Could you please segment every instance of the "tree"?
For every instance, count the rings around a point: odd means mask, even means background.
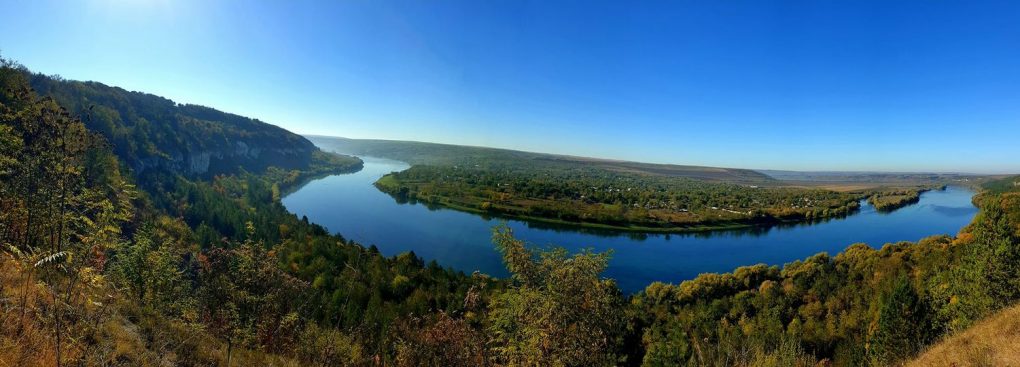
[[[181,268],[182,262],[182,246],[174,242],[181,240],[180,235],[167,234],[167,226],[181,226],[171,218],[161,217],[153,224],[147,225],[134,234],[133,240],[121,246],[111,262],[110,272],[118,282],[127,286],[127,291],[141,305],[160,310],[166,314],[180,316],[193,308],[190,284]]]
[[[617,352],[625,324],[622,312],[623,306],[622,298],[614,281],[599,277],[608,264],[609,253],[595,254],[587,250],[570,256],[563,247],[545,251],[532,250],[523,242],[513,237],[512,231],[506,225],[494,229],[493,241],[503,256],[504,262],[512,274],[512,285],[492,300],[488,320],[491,346],[497,362],[510,366],[532,366],[536,365],[573,366],[612,365],[617,363]]]
[[[982,211],[980,220],[975,219],[974,240],[979,250],[985,252],[986,270],[986,275],[990,284],[990,291],[1000,307],[1008,305],[1020,299],[1020,223],[1020,194],[1012,193],[1005,193],[1000,196],[988,198],[983,201]]]
[[[906,278],[900,278],[882,301],[877,322],[869,343],[869,352],[873,364],[882,366],[888,365],[914,355],[925,345],[930,341],[930,332],[932,323],[927,305],[919,296]]]
[[[279,268],[275,251],[267,251],[263,243],[252,240],[254,229],[250,221],[247,225],[248,239],[238,244],[234,244],[232,249],[216,248],[204,253],[200,260],[201,265],[199,275],[201,286],[199,290],[199,303],[201,316],[215,334],[225,339],[227,343],[227,360],[229,365],[232,350],[237,344],[274,352],[281,351],[293,345],[298,336],[297,321],[301,298],[307,285]]]
[[[413,318],[397,323],[393,330],[398,336],[396,348],[396,365],[401,366],[485,366],[489,364],[486,355],[483,335],[463,319],[454,318],[443,312],[429,318]]]

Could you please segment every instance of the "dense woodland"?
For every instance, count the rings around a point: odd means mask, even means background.
[[[0,247],[0,365],[358,365],[447,366],[736,365],[740,366],[893,365],[906,360],[946,334],[955,333],[1020,298],[1020,178],[992,182],[974,199],[982,211],[956,237],[936,236],[914,243],[889,244],[878,250],[859,243],[836,255],[821,254],[780,267],[754,265],[723,274],[705,274],[681,284],[652,284],[636,295],[623,295],[612,280],[601,276],[612,254],[538,249],[515,239],[508,228],[494,228],[493,240],[512,276],[506,280],[465,274],[423,261],[411,252],[389,258],[287,212],[280,203],[281,194],[315,175],[359,169],[359,159],[311,150],[306,162],[255,171],[243,161],[226,164],[219,175],[203,177],[171,165],[138,169],[112,132],[127,129],[114,119],[114,130],[90,129],[92,105],[79,112],[30,87],[35,76],[9,61],[0,66]],[[716,200],[784,202],[783,195],[756,197],[723,190],[717,193],[680,180]],[[621,192],[603,190],[599,200],[631,200]],[[174,136],[143,139],[188,142]],[[821,195],[816,200],[840,200]]]
[[[188,176],[209,178],[217,174],[235,172],[238,165],[252,172],[259,172],[271,166],[297,168],[306,168],[310,162],[310,154],[317,149],[307,140],[276,126],[202,106],[181,104],[155,95],[129,91],[95,82],[68,81],[56,76],[29,75],[30,85],[39,93],[49,97],[74,116],[89,116],[82,121],[88,129],[103,135],[122,162],[137,173],[152,169],[170,171]]]
[[[403,171],[390,174],[379,180],[377,187],[401,200],[415,201],[506,215],[584,224],[595,224],[634,229],[678,230],[720,227],[731,225],[763,224],[844,216],[859,209],[859,201],[866,196],[860,192],[840,192],[818,189],[774,187],[705,181],[687,178],[620,173],[597,168],[538,167],[516,163],[496,166],[455,165],[451,166],[417,165]]]

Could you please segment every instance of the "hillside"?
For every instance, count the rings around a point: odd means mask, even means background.
[[[758,183],[772,181],[771,177],[753,170],[731,168],[645,163],[529,152],[492,148],[420,142],[364,139],[354,139],[320,136],[307,136],[307,138],[323,149],[335,151],[339,153],[372,156],[403,161],[413,165],[463,165],[468,164],[489,165],[504,164],[512,162],[535,167],[548,166],[564,169],[574,169],[578,168],[599,169],[613,172],[668,177],[681,177],[711,181]]]
[[[947,337],[935,344],[928,347],[918,356],[905,365],[912,367],[945,366],[965,367],[970,366],[1020,366],[1020,304],[1015,304],[986,316],[969,327]],[[1017,194],[1020,190],[1020,176],[1011,176],[988,182],[982,185],[986,196],[1017,198]],[[1020,236],[1020,215],[1013,213],[1013,215],[996,218],[1005,226],[1013,230],[1012,246],[1005,246],[998,248],[999,253],[995,256],[1012,256],[1005,267],[1016,268],[1017,236]],[[998,293],[1016,294],[1016,288],[992,291]],[[1012,275],[1012,283],[1006,287],[1013,288],[1017,286],[1016,276]],[[989,219],[976,217],[975,221]],[[1013,301],[1018,298],[1014,296]]]
[[[30,73],[0,58],[0,269],[0,366],[100,365],[105,366],[366,365],[376,357],[393,355],[397,337],[388,330],[397,323],[410,323],[406,316],[461,310],[469,286],[488,286],[488,279],[471,280],[466,276],[409,254],[386,259],[373,249],[327,233],[325,229],[288,213],[280,203],[281,191],[313,175],[358,169],[360,159],[312,150],[305,169],[270,168],[257,173],[239,171],[210,178],[189,177],[164,168],[142,179],[114,152],[104,136],[91,129],[51,99],[40,96],[29,86]],[[193,134],[169,123],[163,126],[177,137]],[[195,142],[216,142],[213,138],[197,136]],[[271,164],[257,159],[251,162],[257,166]]]
[[[150,94],[130,91],[96,82],[73,81],[22,71],[29,76],[32,88],[42,96],[52,98],[72,116],[81,117],[87,128],[103,135],[112,146],[114,152],[137,173],[153,170],[163,170],[195,177],[235,172],[240,168],[259,173],[272,165],[288,169],[300,169],[308,167],[315,147],[307,139],[271,124],[197,105],[178,104],[171,100]]]
[[[969,329],[949,337],[930,347],[918,357],[905,365],[911,367],[952,366],[962,367],[977,366],[1020,366],[1020,306],[1014,306],[996,313],[982,320]]]

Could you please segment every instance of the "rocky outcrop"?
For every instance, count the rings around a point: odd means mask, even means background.
[[[263,147],[251,147],[243,142],[236,142],[235,149],[215,150],[206,150],[183,153],[178,153],[168,156],[151,156],[139,159],[131,166],[138,173],[153,170],[161,170],[191,176],[207,176],[225,173],[231,173],[239,167],[249,171],[258,172],[270,166],[275,166],[289,168],[302,168],[307,166],[309,157],[314,149],[303,149]]]

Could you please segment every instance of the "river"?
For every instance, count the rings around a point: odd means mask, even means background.
[[[811,224],[692,234],[642,234],[623,232],[581,230],[573,227],[541,225],[515,220],[506,221],[517,237],[539,246],[558,245],[573,251],[589,247],[597,251],[614,250],[605,276],[614,278],[624,292],[637,292],[653,281],[677,283],[707,272],[726,272],[740,266],[761,263],[779,265],[821,252],[836,254],[851,244],[862,242],[877,247],[889,242],[914,241],[935,234],[954,234],[969,222],[978,211],[971,202],[974,191],[952,186],[943,191],[929,191],[922,194],[918,203],[887,213],[880,213],[863,201],[860,211],[847,217]],[[476,270],[499,277],[507,276],[499,255],[490,241],[492,228],[505,220],[447,209],[430,208],[422,204],[401,204],[372,185],[381,175],[409,168],[404,162],[362,156],[365,168],[356,173],[330,176],[309,182],[284,198],[283,203],[287,209],[365,246],[376,245],[382,254],[390,256],[410,250],[425,259],[469,273]]]

